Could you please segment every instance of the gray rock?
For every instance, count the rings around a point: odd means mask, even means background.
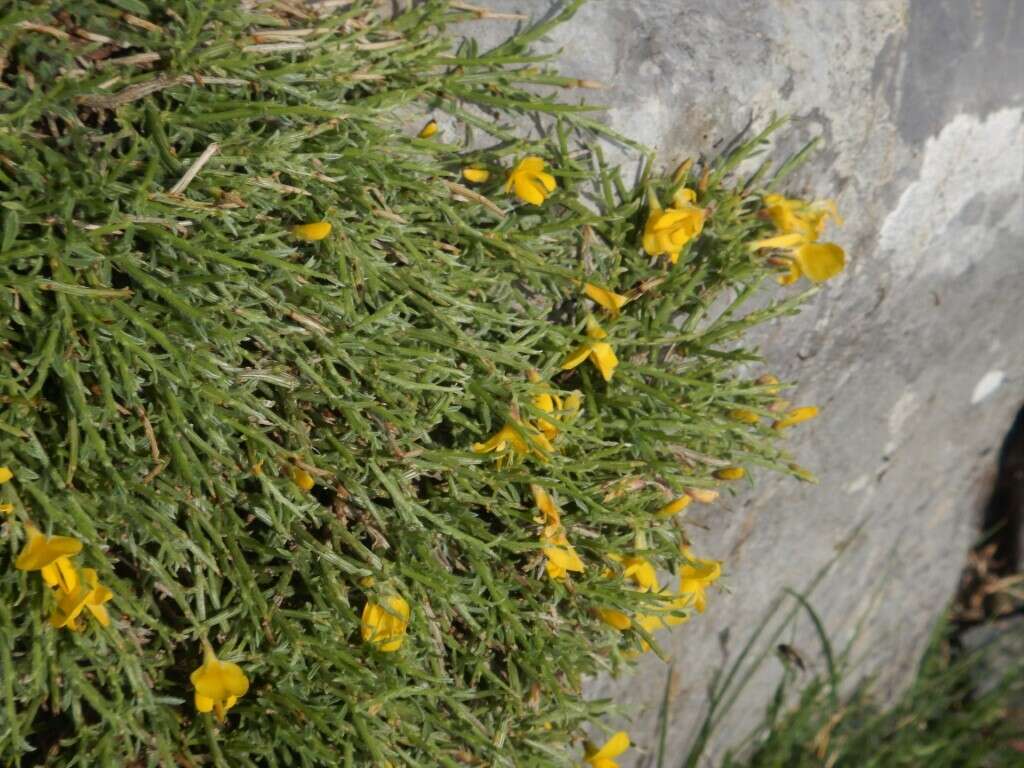
[[[797,116],[782,152],[817,134],[825,146],[793,182],[795,192],[837,198],[848,223],[834,235],[851,257],[847,271],[820,291],[800,317],[766,329],[759,342],[773,369],[802,383],[794,401],[822,406],[821,418],[792,432],[793,452],[822,479],[818,486],[762,475],[750,491],[691,513],[696,550],[726,560],[726,589],[711,596],[709,612],[661,639],[676,668],[668,731],[668,768],[677,766],[703,715],[709,678],[723,660],[733,658],[772,601],[787,586],[801,591],[823,566],[833,565],[810,598],[838,647],[850,642],[861,673],[877,674],[884,691],[897,692],[911,675],[933,623],[952,596],[993,477],[996,452],[1024,396],[1024,6],[1013,0],[595,0],[552,36],[564,73],[605,82],[610,88],[587,96],[608,106],[603,116],[615,128],[655,148],[666,167],[688,156],[713,153],[719,140],[732,138],[752,119],[756,128],[774,111]],[[633,678],[595,681],[592,694],[612,696],[635,712],[633,766],[651,766],[667,665],[648,653]],[[756,674],[712,741],[707,765],[747,734],[762,715],[782,668],[771,659]],[[552,0],[486,0],[491,9],[544,15]],[[785,640],[806,651],[817,645],[806,620],[786,632]],[[472,34],[495,42],[510,30],[508,21],[473,24]]]

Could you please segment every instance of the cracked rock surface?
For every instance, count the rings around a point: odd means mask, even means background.
[[[761,474],[747,491],[690,513],[695,551],[725,560],[727,590],[711,594],[707,614],[659,638],[674,662],[666,766],[676,767],[703,716],[707,685],[714,670],[734,657],[784,587],[802,591],[826,564],[833,565],[809,597],[839,649],[852,640],[858,673],[878,675],[880,693],[894,694],[910,677],[936,618],[952,597],[991,485],[999,446],[1024,396],[1024,3],[1006,0],[594,0],[550,37],[564,73],[609,84],[586,98],[608,105],[603,116],[614,128],[655,148],[666,167],[688,156],[709,154],[752,121],[756,129],[772,112],[794,114],[796,123],[780,153],[814,136],[822,136],[825,145],[791,182],[791,192],[837,199],[847,224],[830,235],[847,249],[849,269],[814,297],[801,316],[765,330],[757,340],[773,371],[802,382],[792,401],[822,406],[822,416],[790,433],[794,452],[822,481],[816,486]],[[638,746],[622,766],[653,766],[659,708],[668,667],[648,653],[633,677],[593,682],[592,695],[613,696],[637,715],[629,731]],[[757,724],[782,670],[771,657],[752,680],[714,737],[705,762],[712,765]],[[557,5],[550,0],[486,0],[488,8],[542,17]],[[805,620],[779,638],[813,659],[818,641]],[[510,31],[507,21],[472,24],[471,33],[494,43]]]

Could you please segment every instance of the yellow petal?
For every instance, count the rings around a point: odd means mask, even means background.
[[[552,175],[545,172],[539,172],[534,175],[534,179],[543,186],[547,193],[551,193],[556,189],[557,185],[555,178]]]
[[[805,242],[805,238],[802,234],[792,233],[790,234],[784,234],[753,241],[748,246],[751,250],[755,250],[768,248],[773,249],[787,249],[796,247]]]
[[[628,733],[624,731],[619,731],[608,740],[593,757],[596,758],[604,758],[608,759],[617,757],[630,748],[630,742]]]
[[[772,425],[774,429],[780,430],[815,418],[819,414],[819,409],[814,406],[806,406],[793,409],[783,416],[783,418],[776,420]]]
[[[11,470],[6,466],[0,466],[0,485],[9,482],[13,478],[13,474]]]
[[[212,711],[214,706],[214,699],[202,695],[197,692],[194,697],[195,708],[201,713],[208,713]]]
[[[696,194],[695,190],[684,187],[680,187],[673,197],[673,202],[676,207],[685,207],[694,203],[696,199]]]
[[[627,615],[615,609],[597,609],[596,613],[600,620],[617,630],[624,631],[630,628],[631,624],[631,620]]]
[[[419,139],[428,139],[436,134],[439,130],[438,123],[434,120],[429,120],[421,129],[418,134]]]
[[[587,296],[607,311],[614,317],[618,316],[622,307],[629,302],[629,298],[592,283],[586,283],[584,287],[584,291]]]
[[[582,345],[568,355],[561,365],[561,370],[570,370],[577,367],[589,357],[591,350],[590,343]]]
[[[656,514],[657,517],[665,518],[673,516],[687,507],[691,503],[692,499],[689,495],[683,495],[660,509]]]
[[[598,342],[591,345],[590,350],[590,355],[591,359],[599,370],[602,376],[606,382],[610,381],[619,362],[611,345],[605,342]]]
[[[528,174],[536,174],[544,171],[545,164],[544,160],[537,156],[526,156],[516,166],[515,171]]]
[[[779,275],[776,279],[779,284],[784,286],[792,284],[799,280],[802,275],[799,265],[795,260],[787,259],[787,271]]]
[[[721,480],[738,480],[743,478],[747,472],[741,467],[728,467],[716,471],[713,473],[715,477]]]
[[[833,243],[808,243],[799,247],[794,253],[794,257],[798,264],[802,273],[815,283],[827,280],[839,274],[845,266],[845,253],[841,247]]]
[[[317,241],[322,240],[328,236],[332,230],[332,226],[330,222],[324,221],[316,222],[293,226],[291,230],[292,234],[298,239],[306,241]]]
[[[0,514],[11,514],[15,509],[14,505],[10,503],[0,503]]]
[[[521,200],[529,204],[539,206],[544,203],[545,197],[543,190],[530,178],[522,174],[518,174],[514,176],[513,185],[516,196]]]
[[[464,177],[469,181],[473,183],[483,183],[489,180],[491,174],[489,170],[475,167],[466,167],[462,172]]]
[[[42,534],[34,526],[27,525],[28,541],[15,562],[15,568],[24,571],[31,571],[40,570],[63,556],[72,556],[78,554],[82,548],[82,543],[74,538],[61,536],[55,536],[49,537]]]

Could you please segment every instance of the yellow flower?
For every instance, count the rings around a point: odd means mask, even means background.
[[[291,479],[295,485],[305,492],[309,491],[315,486],[315,481],[311,474],[305,470],[299,467],[293,467],[290,472]]]
[[[527,156],[522,159],[509,173],[505,188],[506,193],[513,191],[518,198],[524,202],[540,206],[550,194],[556,189],[557,185],[555,178],[550,174],[544,171],[545,164],[542,158],[535,156]]]
[[[738,480],[743,478],[747,472],[741,467],[729,467],[714,471],[713,476],[721,480]]]
[[[771,220],[779,232],[785,234],[796,233],[801,235],[810,242],[819,239],[829,218],[834,219],[839,226],[843,223],[834,200],[826,200],[810,202],[797,199],[789,199],[775,193],[764,196],[764,212]]]
[[[798,233],[788,233],[753,241],[749,246],[752,250],[767,249],[777,249],[785,252],[787,272],[778,278],[781,284],[789,284],[804,276],[815,283],[823,282],[839,274],[845,268],[845,251],[838,245],[830,242],[822,243],[808,240]]]
[[[749,409],[734,409],[727,412],[730,419],[744,423],[751,424],[757,424],[761,418],[759,414]]]
[[[624,753],[630,746],[629,735],[624,731],[620,731],[615,734],[598,749],[588,743],[585,754],[584,762],[593,768],[618,768],[618,763],[613,759]]]
[[[439,128],[438,123],[434,120],[430,120],[422,127],[418,134],[418,138],[423,139],[428,139],[437,134]]]
[[[584,572],[584,565],[574,548],[568,541],[565,531],[561,524],[558,507],[546,490],[535,484],[530,485],[536,505],[543,515],[536,520],[543,525],[541,536],[542,550],[547,559],[546,570],[549,578],[560,580],[566,578],[569,572]]]
[[[613,292],[603,287],[587,282],[584,287],[584,291],[587,296],[607,311],[614,318],[619,316],[622,307],[630,301],[629,297]]]
[[[719,579],[721,572],[721,561],[698,558],[693,556],[689,549],[684,549],[683,554],[690,562],[681,568],[679,589],[680,597],[686,600],[684,605],[692,604],[699,613],[703,613],[706,606],[705,589]]]
[[[500,456],[498,462],[500,466],[509,464],[516,455],[522,456],[532,453],[543,460],[546,459],[546,454],[552,451],[553,447],[544,432],[535,429],[527,423],[509,421],[501,429],[485,441],[481,443],[475,443],[471,446],[473,451],[479,453],[486,453],[495,452],[503,455],[508,448],[513,452],[507,456]],[[524,431],[529,437],[530,443],[522,436]]]
[[[54,587],[65,593],[72,593],[76,591],[79,583],[78,573],[68,557],[60,556],[50,564],[40,569],[43,580],[50,587]]]
[[[236,663],[220,661],[210,646],[206,645],[204,651],[204,663],[190,675],[190,679],[195,689],[194,702],[197,710],[202,713],[215,712],[218,719],[223,722],[225,712],[235,705],[238,699],[248,691],[250,681]]]
[[[598,369],[606,382],[610,381],[619,362],[611,345],[603,340],[608,336],[592,316],[588,316],[586,333],[589,339],[566,357],[561,366],[562,370],[572,370],[589,358]]]
[[[687,507],[692,502],[692,497],[688,495],[683,495],[658,510],[656,517],[663,518],[672,517]]]
[[[623,567],[623,576],[632,580],[639,590],[643,592],[652,591],[658,591],[659,587],[656,572],[653,566],[645,557],[637,555],[622,558],[612,554],[613,559],[620,561]]]
[[[6,466],[0,466],[0,485],[4,484],[10,481],[13,477],[13,472]]]
[[[706,216],[706,210],[692,204],[697,196],[693,190],[682,188],[676,195],[672,206],[667,209],[662,208],[656,196],[650,195],[650,210],[644,229],[642,244],[645,251],[652,256],[667,255],[673,264],[677,262],[682,248],[702,232]]]
[[[15,508],[13,504],[9,503],[0,503],[0,514],[11,514]]]
[[[534,396],[532,403],[537,409],[550,414],[558,413],[564,416],[573,417],[579,411],[581,403],[581,394],[577,391],[573,391],[563,402],[562,398],[549,392],[542,392]],[[560,430],[558,419],[538,419],[536,423],[537,427],[549,441],[554,441]],[[543,382],[538,371],[532,370],[527,373],[530,383],[538,384]]]
[[[780,419],[773,422],[772,427],[777,430],[781,430],[789,427],[815,418],[819,414],[819,409],[814,406],[807,406],[796,408],[791,410]]]
[[[33,526],[26,525],[28,540],[24,548],[15,561],[15,568],[24,571],[32,571],[49,569],[48,574],[53,579],[52,583],[56,584],[61,577],[55,564],[59,559],[78,554],[82,548],[82,543],[75,538],[60,536],[46,536]],[[51,583],[50,579],[45,576],[47,583]]]
[[[462,172],[463,176],[470,182],[475,183],[483,183],[489,180],[491,173],[489,170],[475,167],[465,167]]]
[[[629,617],[622,612],[615,609],[596,609],[596,614],[603,622],[619,631],[625,631],[629,629],[632,623]]]
[[[332,230],[332,226],[330,222],[324,221],[320,221],[293,226],[291,229],[292,234],[298,239],[311,242],[322,240],[328,236]]]
[[[90,568],[83,568],[82,573],[85,583],[79,583],[73,591],[60,593],[57,608],[49,620],[55,628],[67,627],[70,631],[78,631],[79,627],[76,620],[83,608],[88,609],[104,628],[110,624],[109,614],[104,604],[113,598],[113,593],[106,587],[99,583],[97,572]]]
[[[361,634],[364,641],[371,642],[382,652],[394,652],[399,650],[404,641],[409,621],[410,607],[405,599],[397,595],[391,595],[385,598],[386,606],[369,600],[364,607],[361,622]]]

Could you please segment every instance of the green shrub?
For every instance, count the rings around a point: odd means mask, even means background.
[[[454,53],[444,27],[475,15],[431,1],[387,20],[368,3],[311,5],[213,0],[83,0],[74,4],[13,2],[0,15],[3,85],[0,91],[0,461],[15,475],[0,491],[9,505],[0,561],[0,752],[6,764],[114,765],[560,765],[578,759],[580,728],[610,707],[579,695],[585,676],[617,671],[653,640],[651,615],[683,620],[697,607],[692,595],[641,589],[640,566],[678,572],[688,561],[683,521],[656,514],[669,501],[716,488],[739,467],[804,472],[777,445],[778,386],[749,372],[759,359],[742,341],[751,327],[797,310],[801,295],[760,291],[782,263],[750,248],[752,239],[775,231],[761,212],[763,196],[792,166],[735,180],[735,168],[765,146],[766,131],[724,157],[681,170],[677,180],[646,173],[634,187],[603,161],[589,108],[557,100],[548,91],[576,83],[552,72],[527,47],[548,29],[540,26],[485,54],[466,43]],[[84,545],[67,563],[83,582],[90,567],[114,595],[106,606],[90,605],[55,574],[55,590],[15,566],[31,524]],[[650,194],[667,204],[684,184],[707,219],[674,264],[641,248]],[[221,722],[194,709],[191,676],[203,662],[204,646],[239,666],[251,685]],[[527,155],[543,158],[558,187],[541,206],[521,204],[503,189],[506,171]],[[563,371],[564,358],[582,343],[592,313],[621,362],[607,383],[590,361]],[[408,625],[391,615],[393,635],[363,641],[367,602],[389,605],[396,595],[412,609]],[[544,573],[551,550],[572,546],[585,569],[560,580]],[[586,299],[587,281],[631,298],[617,319]],[[539,526],[531,485],[552,494],[563,514]],[[507,423],[512,430],[498,455],[472,450]],[[326,220],[330,236],[306,242],[291,227]],[[610,609],[634,619],[621,633],[598,618]],[[431,139],[416,136],[428,111],[443,125]],[[469,165],[492,171],[483,184],[459,178]],[[537,118],[543,129],[526,135],[522,118]]]

